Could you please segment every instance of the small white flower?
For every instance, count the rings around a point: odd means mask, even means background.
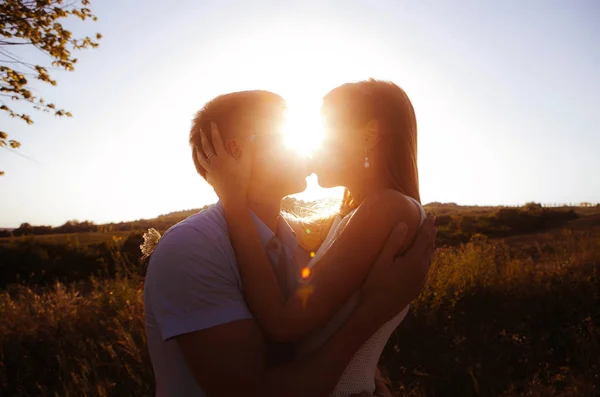
[[[143,236],[144,240],[143,244],[140,247],[142,254],[142,259],[149,257],[152,253],[161,237],[160,233],[154,228],[150,228]]]

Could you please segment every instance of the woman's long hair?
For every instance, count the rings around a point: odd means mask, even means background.
[[[330,91],[324,98],[323,108],[326,113],[333,113],[341,126],[349,127],[363,125],[372,120],[377,120],[380,134],[379,155],[383,156],[385,177],[394,189],[420,202],[417,161],[417,124],[413,106],[405,91],[392,82],[370,79],[366,81],[345,84]],[[286,217],[295,230],[300,246],[307,251],[312,252],[316,251],[326,237],[336,215],[346,216],[359,205],[351,197],[350,193],[346,188],[339,210],[334,214],[321,217],[315,216],[304,218],[292,215]]]

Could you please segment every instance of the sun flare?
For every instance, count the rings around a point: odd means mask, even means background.
[[[299,153],[311,157],[314,151],[321,145],[324,135],[323,126],[320,109],[322,102],[320,97],[316,96],[314,98],[298,99],[291,98],[286,98],[287,106],[287,110],[283,130],[286,145],[294,149]],[[319,186],[316,175],[312,174],[307,180],[307,187],[304,192],[294,195],[296,198],[307,201],[311,201],[323,199],[341,198],[343,189],[339,188],[324,189]]]
[[[314,101],[304,101],[288,102],[288,107],[285,122],[283,129],[285,136],[285,142],[287,146],[293,148],[303,155],[311,156],[315,149],[319,147],[323,138],[323,132],[322,123],[319,110],[320,108],[320,101],[316,97]]]

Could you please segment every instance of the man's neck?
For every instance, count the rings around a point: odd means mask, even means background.
[[[247,195],[248,204],[248,208],[256,214],[265,224],[270,229],[275,233],[277,229],[277,221],[280,213],[282,197],[271,197],[263,192],[258,192],[254,190],[250,190]]]

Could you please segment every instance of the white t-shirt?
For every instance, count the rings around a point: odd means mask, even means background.
[[[253,317],[244,300],[242,292],[242,284],[222,207],[218,204],[190,217],[169,229],[160,240],[151,257],[145,281],[144,296],[144,305],[147,342],[156,381],[156,396],[201,397],[205,395],[193,377],[174,338],[179,335]],[[280,250],[284,249],[289,258],[293,257],[297,248],[297,241],[290,227],[280,218],[276,236],[258,217],[253,214],[255,224],[262,244],[269,247],[267,253],[272,264],[277,264]],[[299,271],[290,266],[291,260],[285,265],[289,272]]]

